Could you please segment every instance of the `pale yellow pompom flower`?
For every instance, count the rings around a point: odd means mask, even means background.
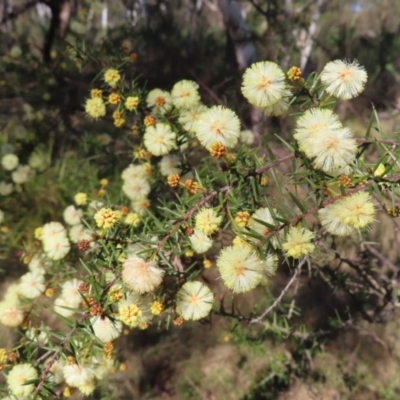
[[[116,87],[117,83],[120,81],[121,77],[119,71],[115,69],[109,68],[111,69],[107,69],[104,74],[104,81],[112,87]]]
[[[141,221],[140,216],[136,213],[132,213],[132,212],[127,214],[124,221],[127,225],[131,225],[134,227],[136,227],[140,225]]]
[[[164,123],[157,123],[156,125],[147,127],[143,138],[145,146],[149,152],[155,156],[159,156],[167,154],[172,150],[176,148],[176,135],[168,124]]]
[[[207,316],[211,311],[213,304],[213,294],[207,286],[201,282],[197,281],[193,281],[191,282],[186,282],[177,293],[176,311],[186,320],[198,320]]]
[[[197,214],[195,220],[195,225],[197,229],[207,235],[210,235],[217,232],[222,221],[222,216],[218,216],[216,212],[211,208],[202,208]]]
[[[94,379],[94,373],[93,369],[89,364],[77,363],[72,363],[63,367],[63,371],[65,382],[70,386],[75,387],[79,387],[87,384]]]
[[[300,226],[295,227],[291,226],[287,235],[286,236],[285,241],[282,245],[282,249],[283,249],[286,255],[296,259],[302,256],[310,253],[314,251],[315,245],[311,241],[315,237],[314,233],[307,229]]]
[[[34,383],[26,384],[27,381],[38,379],[38,371],[30,364],[26,363],[22,364],[16,365],[12,368],[7,377],[7,383],[10,391],[15,397],[20,398],[24,398],[33,392],[35,387]]]
[[[334,235],[345,236],[351,234],[357,229],[362,228],[373,222],[374,218],[375,208],[370,196],[367,192],[359,192],[352,195],[348,196],[329,205],[319,211],[318,214],[322,226],[330,233]]]
[[[102,98],[97,97],[95,98],[91,98],[86,100],[85,107],[85,112],[91,117],[95,119],[97,119],[106,115],[106,107],[104,102]]]
[[[196,135],[202,145],[209,150],[214,143],[218,142],[228,148],[231,148],[235,146],[240,136],[240,122],[235,112],[221,106],[213,106],[199,116],[195,129]]]
[[[338,116],[328,109],[311,108],[304,113],[297,121],[294,137],[302,148],[308,157],[312,156],[308,151],[308,143],[318,136],[323,135],[328,131],[336,131],[343,128]]]
[[[155,290],[162,282],[165,272],[164,270],[158,267],[154,261],[148,262],[134,254],[129,256],[123,265],[122,274],[122,280],[133,290],[138,293],[146,293]]]
[[[223,248],[217,260],[217,267],[220,273],[222,279],[227,287],[236,293],[246,292],[255,288],[264,279],[264,263],[250,246],[240,244]]]
[[[190,236],[189,237],[190,242],[193,249],[197,254],[202,254],[206,252],[211,248],[213,244],[213,240],[209,238],[206,234],[198,229],[194,229],[194,233]]]
[[[290,91],[285,89],[282,94],[282,98],[270,105],[262,108],[259,108],[265,115],[270,116],[279,116],[283,114],[289,109],[290,101],[290,97],[292,94]]]
[[[192,108],[197,105],[200,101],[200,96],[198,92],[198,85],[196,82],[188,80],[183,80],[176,83],[173,87],[171,93],[172,101],[175,107],[179,108],[188,109]]]
[[[341,99],[345,100],[353,98],[359,95],[364,89],[365,84],[367,80],[367,74],[363,66],[360,66],[357,61],[350,62],[348,61],[336,60],[328,63],[325,67],[321,74],[321,81],[326,87],[326,91],[330,94]]]
[[[102,208],[96,212],[94,216],[97,226],[104,229],[108,229],[112,227],[116,224],[117,220],[117,217],[114,211],[108,208]]]
[[[0,323],[6,326],[11,327],[17,327],[22,323],[24,318],[24,314],[20,305],[18,301],[4,301],[0,303]]]
[[[86,205],[87,203],[88,198],[86,193],[80,192],[74,196],[74,200],[77,205]]]
[[[147,106],[151,108],[154,113],[159,113],[164,114],[171,109],[173,105],[171,95],[169,92],[157,88],[150,91],[147,96],[146,99]]]
[[[322,170],[328,173],[342,169],[355,161],[357,150],[357,144],[352,135],[351,131],[347,128],[343,128],[336,131],[328,131],[323,134],[316,136],[305,143],[308,155],[312,158],[314,158],[313,163],[314,167]]]
[[[285,75],[279,66],[273,62],[263,61],[252,64],[249,68],[247,68],[243,76],[243,81],[241,89],[243,94],[248,100],[249,102],[257,107],[262,108],[268,107],[277,102],[284,96],[285,90]]]
[[[137,97],[130,96],[126,98],[125,104],[125,108],[130,111],[132,111],[136,109],[138,107],[139,103],[139,98]]]
[[[122,329],[122,325],[120,321],[113,321],[109,318],[105,316],[97,316],[90,319],[90,320],[94,333],[99,340],[105,343],[112,341],[121,335]]]
[[[204,105],[199,103],[194,107],[190,109],[185,110],[181,110],[179,117],[179,122],[182,126],[185,131],[189,132],[194,133],[196,125],[197,122],[201,114],[207,110],[207,107]]]

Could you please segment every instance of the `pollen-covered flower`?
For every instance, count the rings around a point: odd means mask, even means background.
[[[166,155],[164,156],[163,156],[159,163],[160,173],[164,176],[168,176],[176,174],[180,175],[182,169],[178,167],[181,165],[181,160],[179,156],[175,155]]]
[[[206,252],[211,248],[213,244],[213,240],[211,239],[204,233],[198,229],[195,229],[193,234],[189,237],[190,242],[193,249],[197,254],[201,254]]]
[[[109,208],[102,208],[96,212],[94,216],[97,226],[104,229],[108,229],[112,227],[116,224],[117,220],[117,217],[114,211]]]
[[[57,235],[48,239],[43,239],[43,248],[46,253],[47,257],[53,260],[59,260],[65,257],[68,253],[70,249],[70,243],[66,234],[61,235]]]
[[[344,236],[352,233],[357,229],[362,228],[373,222],[373,218],[375,211],[374,204],[372,203],[370,195],[366,192],[359,192],[352,195],[348,196],[329,205],[318,211],[319,218],[322,225],[328,232],[334,235]]]
[[[261,108],[259,108],[265,115],[270,116],[279,116],[286,112],[288,110],[290,103],[290,97],[292,94],[290,91],[285,89],[282,94],[282,98],[280,99],[276,102],[268,106]]]
[[[164,310],[164,306],[162,302],[158,301],[154,301],[152,304],[150,309],[153,314],[156,315],[160,315]]]
[[[142,315],[142,312],[138,305],[134,304],[130,304],[128,305],[120,306],[119,308],[119,312],[118,316],[121,321],[127,325],[132,327],[136,327],[139,323],[139,321]]]
[[[159,156],[167,154],[176,147],[176,135],[168,124],[164,123],[157,123],[156,125],[147,127],[143,138],[145,146],[150,153],[156,156]]]
[[[126,180],[122,186],[122,190],[129,199],[133,201],[144,198],[150,193],[151,189],[150,183],[147,179],[143,178],[135,178],[137,179]]]
[[[321,74],[321,81],[326,87],[326,91],[330,94],[341,99],[345,100],[353,98],[360,94],[363,90],[367,79],[367,74],[363,66],[360,66],[357,61],[350,62],[348,61],[336,60],[328,63],[324,68]]]
[[[285,89],[285,75],[279,66],[273,62],[263,61],[252,64],[249,68],[247,68],[243,76],[242,91],[243,95],[247,98],[249,102],[257,107],[262,108],[270,106],[278,101],[283,97]]]
[[[183,80],[176,83],[173,87],[171,93],[172,101],[175,107],[179,108],[188,109],[192,108],[197,105],[200,101],[200,96],[198,92],[198,85],[196,82],[188,80]]]
[[[310,253],[314,251],[315,245],[311,242],[314,237],[314,233],[307,229],[300,226],[295,227],[291,226],[287,235],[286,236],[285,241],[282,245],[282,249],[283,249],[286,255],[292,257],[296,259],[302,256]]]
[[[250,246],[239,244],[237,245],[223,248],[217,260],[217,266],[225,285],[235,293],[247,292],[253,289],[261,282],[264,277],[264,263]]]
[[[112,341],[121,335],[122,330],[122,326],[121,322],[117,321],[111,321],[108,317],[104,316],[94,317],[90,319],[91,324],[95,335],[104,343]]]
[[[164,114],[172,108],[172,99],[170,93],[166,91],[157,88],[150,91],[147,96],[146,101],[148,107],[152,108],[152,111],[156,113],[158,112]]]
[[[1,163],[4,169],[8,171],[12,171],[13,170],[19,165],[19,161],[18,157],[14,154],[7,154],[2,157]]]
[[[213,106],[199,116],[196,126],[196,134],[201,144],[209,150],[214,143],[217,142],[221,143],[228,148],[231,148],[235,146],[240,135],[240,122],[235,112],[221,106]]]
[[[29,363],[25,363],[16,365],[12,368],[7,377],[7,382],[10,392],[17,398],[24,398],[34,391],[35,387],[34,383],[26,384],[27,381],[38,379],[38,373],[36,369]]]
[[[342,125],[337,115],[328,109],[311,108],[304,113],[297,121],[294,137],[298,142],[300,146],[309,158],[307,144],[316,137],[324,135],[327,131],[336,131],[342,129]]]
[[[81,223],[82,211],[81,209],[77,209],[74,205],[69,205],[71,206],[66,207],[63,213],[64,221],[69,225],[76,225]]]
[[[245,227],[247,225],[250,218],[250,214],[248,212],[244,211],[239,211],[236,216],[235,218],[235,222],[241,227]]]
[[[11,327],[17,327],[22,323],[24,318],[24,314],[18,301],[13,301],[9,300],[11,301],[6,301],[0,302],[0,323],[6,326]]]
[[[75,387],[79,387],[87,384],[94,380],[94,372],[90,365],[85,365],[82,363],[73,363],[64,366],[63,371],[65,382],[70,386]]]
[[[135,96],[128,96],[126,99],[125,104],[125,108],[130,111],[132,111],[136,109],[138,107],[139,103],[139,98]]]
[[[356,155],[357,147],[356,143],[352,136],[351,131],[347,128],[343,128],[337,116],[327,109],[321,110],[315,108],[307,111],[298,121],[294,137],[298,142],[301,150],[304,151],[307,157],[313,160],[314,167],[329,173],[345,168],[354,161]]]
[[[243,143],[250,146],[251,145],[254,143],[255,139],[254,133],[250,130],[242,130],[240,133],[239,140]]]
[[[222,221],[222,216],[217,216],[217,213],[211,208],[202,208],[197,214],[195,219],[196,223],[196,228],[200,231],[207,235],[210,235],[217,232]]]
[[[140,225],[141,221],[140,217],[137,213],[133,213],[131,212],[126,215],[124,222],[125,224],[130,225],[134,227],[138,227]]]
[[[115,69],[109,68],[111,69],[107,69],[104,74],[104,81],[112,87],[116,87],[117,83],[120,81],[121,77],[119,71]]]
[[[179,117],[179,122],[182,126],[185,131],[189,132],[194,133],[195,131],[196,124],[201,114],[207,110],[206,106],[202,104],[199,104],[194,107],[190,109],[186,110],[181,110]]]
[[[4,181],[1,181],[0,184],[0,196],[7,196],[13,192],[13,185],[12,183],[8,183]]]
[[[213,304],[213,294],[207,286],[201,282],[197,281],[193,281],[191,282],[186,282],[177,293],[176,311],[186,320],[198,320],[207,316],[211,311]]]
[[[91,98],[86,100],[85,107],[85,112],[91,117],[95,119],[97,119],[106,115],[106,106],[102,98],[98,97],[94,97],[96,98]]]
[[[21,184],[25,183],[32,179],[35,175],[35,171],[28,166],[30,165],[18,165],[18,167],[12,172],[11,176],[14,183]]]
[[[82,296],[80,294],[79,288],[82,283],[83,285],[83,281],[78,279],[74,278],[63,283],[62,288],[61,286],[62,293],[61,291],[61,296],[67,299],[76,304],[78,304],[82,300]]]
[[[74,200],[77,205],[86,205],[87,203],[87,194],[82,192],[81,192],[79,193],[78,193],[74,196]]]
[[[138,293],[143,293],[150,292],[157,288],[161,283],[164,277],[165,271],[157,266],[155,262],[152,261],[148,262],[132,253],[123,264],[122,275],[123,281],[132,289]]]
[[[35,298],[39,296],[44,292],[45,288],[45,283],[43,274],[39,273],[28,272],[22,276],[20,281],[19,288],[19,293],[23,296],[27,298],[31,299]]]
[[[141,164],[141,165],[130,164],[126,169],[124,169],[121,175],[122,179],[125,181],[133,180],[137,178],[147,178],[146,170],[145,165]]]
[[[314,158],[313,163],[314,167],[322,170],[328,173],[341,169],[352,163],[355,159],[357,150],[357,146],[356,142],[353,138],[351,132],[348,128],[343,128],[336,131],[327,131],[324,135],[320,135],[306,142],[307,149],[307,153],[311,155],[311,158]]]
[[[69,230],[69,237],[72,243],[77,243],[83,240],[89,241],[92,239],[92,235],[91,231],[82,224],[76,224],[78,225],[73,225]]]

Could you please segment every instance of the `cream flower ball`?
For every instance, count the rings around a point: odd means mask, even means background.
[[[94,373],[93,369],[88,365],[75,363],[68,365],[64,366],[63,371],[65,382],[70,386],[75,387],[79,387],[87,384],[94,380]]]
[[[197,281],[190,282],[186,282],[177,293],[176,308],[177,312],[186,320],[198,320],[207,316],[211,311],[213,304],[213,294],[207,286],[201,282]]]
[[[1,181],[0,184],[0,195],[3,196],[7,196],[12,193],[14,188],[12,183],[8,183],[4,181]]]
[[[44,274],[40,273],[29,272],[25,274],[20,278],[19,293],[23,296],[27,298],[32,299],[39,297],[43,293],[45,289],[45,285]]]
[[[256,253],[250,246],[241,244],[236,245],[223,248],[217,260],[217,267],[220,273],[222,279],[227,287],[236,293],[246,292],[251,290],[261,283],[264,277],[265,267],[263,262]]]
[[[359,65],[357,61],[350,62],[348,61],[336,60],[328,63],[324,68],[321,74],[321,81],[326,87],[326,91],[330,94],[341,99],[346,100],[353,98],[359,95],[363,90],[368,77],[364,67]]]
[[[2,165],[5,170],[10,171],[14,170],[19,164],[19,158],[14,154],[7,154],[3,156],[1,162]]]
[[[24,318],[24,314],[18,301],[4,301],[0,303],[0,323],[6,326],[11,327],[17,327],[22,323]]]
[[[145,178],[139,177],[138,178],[132,179],[125,181],[122,187],[123,193],[132,201],[138,200],[147,197],[151,190],[150,182]]]
[[[174,174],[180,174],[182,171],[180,167],[179,167],[182,161],[180,157],[177,155],[169,155],[171,154],[163,156],[159,163],[160,173],[164,176],[168,176]]]
[[[24,384],[28,381],[38,379],[38,372],[31,364],[25,363],[23,364],[19,364],[14,366],[8,374],[7,379],[7,383],[11,393],[18,398],[24,398],[30,394],[34,391],[35,385],[33,384]]]
[[[176,135],[168,124],[160,122],[155,124],[154,126],[147,127],[143,138],[145,146],[150,153],[155,156],[160,156],[168,154],[169,152],[177,147],[176,142]]]
[[[272,105],[280,100],[284,96],[285,90],[285,75],[279,66],[272,62],[263,61],[252,64],[249,68],[247,68],[243,76],[242,92],[249,102],[255,106],[260,108],[264,108]]]
[[[98,316],[100,317],[94,317],[90,319],[94,333],[101,341],[105,343],[112,341],[121,335],[122,329],[122,323],[119,321],[111,321],[108,317],[104,316],[104,317]]]
[[[43,240],[43,249],[46,253],[47,257],[53,260],[58,260],[62,259],[67,255],[71,248],[70,243],[66,235],[59,235]]]
[[[240,122],[235,112],[221,106],[213,106],[199,116],[196,126],[196,135],[201,144],[209,150],[214,143],[222,143],[226,148],[231,148],[235,146],[240,136]]]
[[[122,274],[122,279],[126,285],[136,292],[141,293],[151,292],[157,288],[161,283],[164,277],[165,271],[157,266],[155,262],[148,262],[141,258],[133,254],[127,258],[123,265]]]
[[[20,165],[12,172],[11,176],[14,183],[18,184],[22,184],[27,182],[35,176],[35,171],[32,169],[27,165]]]
[[[183,80],[176,83],[173,87],[171,93],[173,103],[175,107],[185,109],[189,109],[195,107],[200,101],[200,96],[198,92],[198,85],[196,82],[188,80]]]
[[[69,225],[76,225],[81,223],[81,220],[83,213],[81,209],[77,209],[74,205],[69,205],[71,206],[66,207],[63,213],[63,217],[65,222]]]
[[[193,249],[197,254],[202,254],[206,252],[211,248],[213,244],[213,240],[211,239],[204,233],[198,229],[194,229],[194,233],[190,236],[189,237],[190,242]]]
[[[150,91],[147,96],[146,99],[147,106],[153,109],[153,112],[158,112],[164,114],[171,109],[173,105],[171,95],[169,92],[157,88]]]

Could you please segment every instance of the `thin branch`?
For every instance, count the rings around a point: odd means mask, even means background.
[[[90,315],[90,313],[83,313],[81,317],[74,328],[71,329],[66,335],[59,345],[53,350],[54,352],[47,364],[41,375],[40,380],[38,384],[35,389],[36,395],[40,395],[41,390],[46,378],[48,375],[52,366],[55,362],[61,349],[65,346],[70,339],[78,328]]]
[[[301,269],[308,257],[306,257],[302,259],[302,260],[297,266],[292,277],[280,294],[270,307],[269,307],[258,317],[254,318],[250,320],[250,323],[258,323],[270,312],[280,303],[283,297],[287,292],[297,278],[297,276],[301,273]]]

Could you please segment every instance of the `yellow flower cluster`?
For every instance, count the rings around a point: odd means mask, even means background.
[[[114,226],[116,223],[118,219],[118,215],[112,210],[108,208],[101,208],[94,216],[97,226],[104,229],[108,229]]]

